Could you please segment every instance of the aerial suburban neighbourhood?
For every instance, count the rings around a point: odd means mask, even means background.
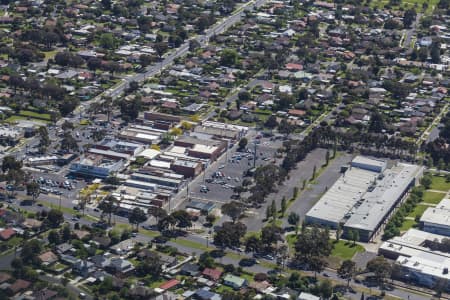
[[[450,299],[450,0],[99,0],[0,0],[0,299],[21,300],[93,299],[105,300],[245,300],[406,299],[411,300]]]

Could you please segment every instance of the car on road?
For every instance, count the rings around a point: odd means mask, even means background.
[[[71,220],[74,221],[79,221],[79,218],[77,217],[72,217]]]
[[[257,263],[255,258],[243,258],[239,261],[239,265],[243,267],[250,267],[256,264]]]
[[[219,166],[218,169],[222,169],[225,168],[225,164],[224,166],[223,164]]]
[[[168,237],[162,236],[158,236],[154,238],[153,237],[152,242],[159,244],[163,244],[166,243],[169,239]]]

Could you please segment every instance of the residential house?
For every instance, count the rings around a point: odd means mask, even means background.
[[[246,279],[230,274],[228,274],[224,277],[223,282],[223,284],[227,286],[229,286],[237,290],[247,285],[247,283]]]
[[[56,246],[56,252],[59,254],[65,254],[74,249],[72,245],[68,243],[63,243]]]
[[[216,281],[218,281],[220,278],[222,274],[222,272],[220,269],[214,268],[215,269],[209,268],[205,268],[202,273],[202,275],[206,277],[211,280]]]
[[[4,241],[6,241],[13,237],[16,233],[16,231],[15,230],[11,228],[8,228],[1,231],[0,232],[0,239]]]
[[[215,293],[206,288],[205,288],[197,290],[193,295],[192,298],[198,300],[220,300],[222,299],[221,295]]]
[[[186,275],[190,276],[195,277],[200,273],[199,268],[199,266],[195,264],[187,263],[181,267],[180,272],[182,275]]]
[[[30,287],[31,283],[31,282],[25,280],[19,279],[17,279],[14,283],[9,286],[7,291],[10,295],[14,295],[21,291],[25,290]]]
[[[159,286],[160,289],[165,290],[166,290],[177,287],[180,283],[180,281],[175,279],[171,279],[171,280],[165,282]]]
[[[39,255],[38,257],[41,262],[44,266],[48,266],[58,261],[58,256],[50,250]]]
[[[30,230],[38,230],[40,229],[42,225],[42,221],[41,221],[34,219],[28,218],[21,224],[22,228]]]
[[[55,291],[47,288],[43,288],[45,289],[39,291],[35,291],[32,296],[34,300],[50,300],[55,298],[58,294],[59,293]]]
[[[111,271],[116,274],[125,275],[131,273],[135,269],[133,265],[130,261],[118,257],[114,257],[110,259],[110,263],[106,269]]]
[[[93,263],[88,261],[86,261],[78,260],[72,267],[72,272],[83,277],[86,277],[91,273],[95,271],[95,267]]]
[[[110,247],[110,250],[114,253],[118,255],[125,255],[129,253],[134,247],[136,243],[137,242],[131,239],[127,239],[127,240],[122,241]]]

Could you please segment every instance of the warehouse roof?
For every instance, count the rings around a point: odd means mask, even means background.
[[[422,216],[420,220],[422,222],[442,225],[445,226],[450,226],[450,199],[444,199],[435,207],[431,207],[426,209]]]
[[[367,189],[372,183],[378,174],[378,173],[353,167],[347,170],[328,190],[307,214],[308,217],[327,220],[330,222],[338,223],[349,213],[356,203],[360,200]]]
[[[415,178],[422,168],[420,166],[402,163],[388,169],[383,173],[384,177],[376,182],[376,186],[364,194],[362,203],[353,210],[349,219],[344,225],[348,227],[370,231],[374,231],[378,226],[380,221],[384,219],[385,215],[389,213],[396,204],[397,201],[408,187],[413,179]]]

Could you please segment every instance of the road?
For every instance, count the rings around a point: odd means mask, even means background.
[[[91,100],[85,102],[74,110],[74,115],[81,115],[85,113],[93,103],[99,102],[105,97],[109,97],[116,98],[124,92],[132,81],[141,83],[141,82],[156,75],[168,67],[173,64],[174,60],[183,56],[189,52],[190,39],[171,52],[163,56],[163,60],[147,67],[145,72],[141,73],[137,73],[132,76],[126,77],[118,84],[105,91],[101,94]],[[202,46],[206,45],[211,37],[217,34],[220,34],[240,21],[247,11],[251,11],[264,5],[269,0],[252,0],[242,5],[237,11],[213,25],[203,33],[192,38],[198,41]],[[56,124],[60,125],[64,122],[62,119]]]

